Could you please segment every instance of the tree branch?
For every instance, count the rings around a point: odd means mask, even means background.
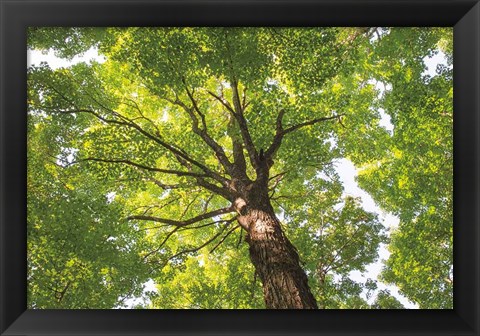
[[[231,162],[228,159],[222,147],[208,134],[207,130],[207,126],[205,116],[200,110],[197,102],[194,97],[192,92],[189,89],[185,81],[183,80],[184,87],[189,98],[193,105],[193,110],[183,103],[177,98],[175,102],[185,110],[190,117],[192,121],[192,129],[195,134],[199,135],[202,140],[213,150],[218,160],[227,172],[231,172],[232,166]],[[202,130],[198,125],[198,118],[194,115],[193,111],[194,111],[200,116],[202,125]]]
[[[212,253],[224,242],[227,237],[240,227],[240,225],[236,225],[235,227],[228,231],[224,237],[208,252]],[[235,216],[232,220],[232,221],[236,219],[236,217]]]
[[[127,217],[127,220],[145,220],[158,222],[178,227],[183,227],[200,221],[206,219],[214,217],[223,214],[229,213],[234,211],[233,207],[226,207],[228,208],[223,208],[208,212],[183,221],[168,219],[151,216],[140,215],[136,215]]]
[[[233,115],[235,114],[235,112],[234,110],[226,100],[212,92],[208,90],[208,94],[215,98],[218,101]]]
[[[187,253],[191,253],[196,252],[198,251],[212,242],[220,236],[225,230],[227,226],[225,226],[221,231],[216,234],[211,238],[201,245],[195,248],[194,248],[183,250],[168,258],[164,265],[165,266],[168,262],[169,261],[183,254]]]
[[[235,116],[235,111],[229,103],[223,97],[223,90],[222,92],[222,96],[219,96],[214,93],[210,91],[206,91],[217,100],[230,112],[231,118],[227,127],[227,134],[232,140],[233,153],[234,165],[232,173],[229,175],[239,177],[246,178],[246,163],[243,151],[243,139],[241,133],[239,133],[239,127],[237,130],[238,122]]]
[[[127,120],[130,127],[132,127],[145,136],[151,139],[159,144],[166,149],[173,153],[176,158],[180,157],[186,161],[196,166],[205,172],[205,174],[214,179],[224,184],[228,180],[199,162],[195,160],[188,155],[187,155],[185,151],[178,149],[146,131],[140,126],[135,123],[131,120],[119,114],[114,111],[111,111],[116,114],[120,117]]]
[[[138,163],[133,162],[129,160],[119,159],[105,159],[89,157],[71,162],[69,165],[71,165],[82,162],[87,161],[94,161],[108,163],[121,163],[129,165],[136,167],[140,169],[156,172],[158,172],[180,176],[203,177],[207,176],[204,174],[174,170],[164,169],[146,166]]]
[[[211,238],[201,245],[195,248],[183,250],[175,254],[167,259],[163,266],[164,266],[172,259],[185,253],[190,253],[195,252],[206,246],[212,242],[222,234],[226,229],[233,221],[237,217],[235,216],[234,218],[224,222],[228,223],[225,225],[221,231],[216,234]],[[143,261],[144,260],[154,253],[158,252],[165,243],[174,233],[180,229],[180,227],[177,227],[173,230],[172,230],[162,242],[160,246],[143,257]]]
[[[165,142],[165,141],[158,137],[153,135],[145,130],[133,121],[117,112],[110,109],[97,102],[100,106],[102,108],[108,111],[121,120],[109,119],[103,117],[98,113],[90,109],[78,109],[65,111],[57,110],[58,113],[88,113],[93,115],[100,120],[112,124],[123,125],[135,129],[140,133],[158,144],[173,154],[177,160],[181,163],[179,159],[180,158],[194,165],[204,171],[206,175],[222,183],[228,182],[228,180],[199,162],[189,156],[185,151]]]
[[[221,223],[226,223],[230,221],[228,220],[215,220],[217,221],[212,221],[207,223],[194,226],[190,226],[190,225],[182,227],[177,227],[175,228],[179,228],[180,231],[192,230],[210,226]],[[161,224],[163,225],[158,225],[147,227],[140,229],[136,231],[139,232],[149,230],[153,230],[166,227],[167,226],[171,226],[167,224]]]
[[[238,90],[238,85],[235,79],[231,84],[233,95],[233,100],[235,111],[234,116],[239,124],[240,132],[252,166],[256,169],[258,165],[257,163],[258,153],[256,149],[250,134],[246,119],[245,120],[244,112],[240,100]]]
[[[201,177],[197,177],[196,180],[198,184],[208,190],[221,196],[230,201],[232,201],[232,196],[228,190],[227,189],[208,182],[204,179]]]
[[[145,177],[144,180],[149,181],[153,183],[159,187],[165,190],[178,189],[185,188],[189,187],[187,185],[175,184],[166,184],[152,177]]]
[[[331,117],[325,117],[313,119],[296,125],[291,126],[285,129],[283,128],[282,121],[285,112],[282,108],[277,117],[276,126],[276,133],[272,142],[272,143],[265,153],[265,158],[272,159],[273,156],[279,148],[283,139],[286,134],[293,132],[298,129],[315,124],[321,122],[335,119],[340,120],[340,117],[344,115],[344,114],[329,116]]]
[[[339,120],[344,114],[340,114],[338,115],[334,115],[334,116],[318,118],[302,123],[292,126],[284,130],[283,133],[286,134],[294,131],[297,129],[307,126],[315,124],[319,122],[335,119]]]
[[[232,55],[230,45],[228,39],[228,34],[226,28],[224,31],[224,35],[228,59],[227,59],[230,72],[230,85],[232,89],[234,113],[233,114],[237,121],[239,125],[242,138],[248,153],[251,164],[256,169],[258,165],[257,163],[258,153],[256,149],[252,140],[244,114],[244,110],[241,103],[238,88],[238,81],[236,76],[232,58],[231,55]],[[246,98],[244,91],[244,102]]]
[[[198,198],[199,196],[198,194],[193,197],[193,198],[185,207],[182,213],[179,217],[179,219],[183,219],[183,218],[186,214],[190,208],[195,202]]]

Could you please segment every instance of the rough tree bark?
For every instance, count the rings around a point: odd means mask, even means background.
[[[265,302],[267,308],[278,309],[318,309],[316,301],[311,293],[306,275],[299,263],[299,257],[295,248],[284,234],[280,225],[267,199],[263,204],[253,204],[239,220],[243,221],[248,227],[247,241],[249,245],[250,258],[262,282]]]
[[[246,240],[249,245],[250,258],[263,285],[264,299],[268,309],[318,309],[317,303],[309,288],[307,276],[301,266],[299,256],[296,249],[285,235],[271,205],[268,193],[268,168],[265,162],[263,167],[259,167],[258,171],[263,171],[267,174],[260,174],[256,181],[246,187],[236,189],[241,191],[238,198],[234,201],[234,206],[239,214],[238,221],[243,228],[247,231]]]

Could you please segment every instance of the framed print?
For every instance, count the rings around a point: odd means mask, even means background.
[[[1,46],[1,156],[1,334],[6,335],[263,334],[411,334],[478,335],[479,331],[479,172],[480,6],[477,1],[153,1],[38,1],[2,1]]]

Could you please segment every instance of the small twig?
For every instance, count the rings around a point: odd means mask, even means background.
[[[208,252],[212,253],[222,244],[229,235],[233,233],[236,229],[240,228],[240,225],[238,225],[236,226],[227,232],[225,236]]]

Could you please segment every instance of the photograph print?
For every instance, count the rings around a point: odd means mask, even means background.
[[[453,309],[453,28],[424,27],[84,27],[28,27],[27,102],[27,305],[29,309]]]

